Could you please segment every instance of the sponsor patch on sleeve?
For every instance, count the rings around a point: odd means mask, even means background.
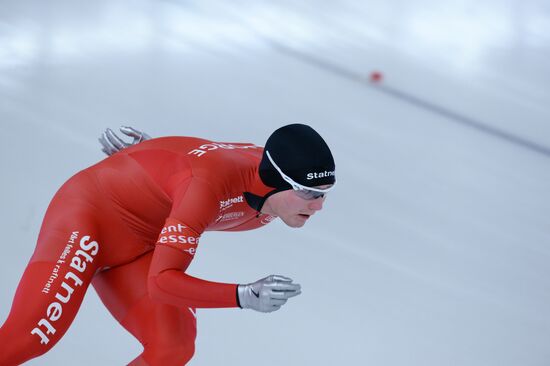
[[[200,235],[186,225],[174,219],[168,218],[162,230],[156,243],[158,245],[167,245],[171,247],[188,253],[193,256],[199,243]]]

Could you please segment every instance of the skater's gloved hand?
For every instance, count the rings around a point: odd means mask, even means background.
[[[238,298],[241,308],[248,308],[262,312],[272,312],[277,310],[286,303],[288,299],[301,294],[301,285],[292,283],[293,279],[278,275],[271,275],[253,283],[238,286]]]
[[[146,140],[151,139],[149,135],[143,132],[130,127],[125,126],[121,126],[120,129],[121,132],[126,135],[133,138],[133,140],[131,143],[127,143],[118,136],[109,128],[105,130],[99,140],[102,146],[102,151],[107,155],[111,155],[129,146],[134,145]]]

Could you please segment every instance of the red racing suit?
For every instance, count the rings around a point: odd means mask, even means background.
[[[198,251],[201,234],[205,231],[237,231],[255,229],[271,222],[274,217],[260,213],[263,197],[274,189],[264,185],[259,178],[258,167],[264,149],[253,144],[233,143],[219,143],[192,137],[165,137],[146,141],[128,148],[78,173],[67,181],[56,194],[49,205],[39,234],[37,246],[18,286],[9,316],[0,330],[0,366],[15,365],[42,354],[51,348],[65,333],[77,312],[88,285],[92,283],[104,303],[116,319],[144,345],[144,351],[131,365],[183,364],[193,356],[196,326],[195,321],[195,308],[238,307],[236,284],[211,282],[190,276],[184,272]]]

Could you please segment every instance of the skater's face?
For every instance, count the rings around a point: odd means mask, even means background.
[[[263,212],[280,217],[285,224],[291,227],[297,228],[302,227],[311,216],[322,209],[326,196],[310,199],[305,199],[303,194],[294,190],[284,190],[286,191],[279,192],[269,197],[265,202]],[[329,188],[331,185],[323,185],[316,188],[324,189]]]

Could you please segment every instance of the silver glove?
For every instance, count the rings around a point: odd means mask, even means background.
[[[253,283],[238,286],[238,297],[241,308],[249,308],[261,312],[272,312],[277,310],[286,303],[288,299],[301,294],[301,285],[292,283],[293,279],[278,275],[271,275]]]
[[[152,138],[149,135],[143,132],[128,126],[121,126],[120,129],[121,132],[126,135],[133,138],[133,140],[131,143],[127,143],[119,137],[109,128],[105,130],[99,140],[102,146],[102,151],[107,155],[111,155],[125,148],[139,143]]]

